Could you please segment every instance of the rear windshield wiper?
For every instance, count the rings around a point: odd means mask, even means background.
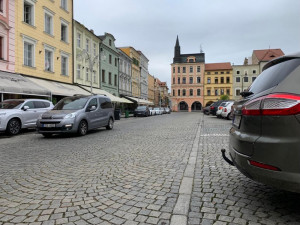
[[[245,92],[241,92],[240,95],[245,98],[245,97],[249,96],[253,94],[253,92],[249,91],[243,91]]]

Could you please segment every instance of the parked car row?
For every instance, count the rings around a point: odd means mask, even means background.
[[[232,112],[234,101],[230,100],[220,100],[218,101],[213,103],[209,106],[204,107],[203,109],[203,113],[207,115],[215,115],[219,118],[232,119],[233,112],[232,114]]]
[[[157,115],[170,114],[171,112],[170,108],[166,107],[153,107],[143,106],[139,106],[135,109],[134,113],[134,117],[141,116],[145,116],[145,117]]]
[[[34,99],[26,99],[6,100],[0,103],[0,131],[5,131],[10,135],[15,135],[19,133],[22,128],[37,128],[37,131],[46,137],[50,137],[54,134],[69,133],[76,133],[82,136],[86,134],[90,130],[105,126],[108,130],[113,129],[114,121],[114,110],[110,99],[106,96],[94,95],[87,96],[81,95],[76,96],[66,97],[59,101],[55,106],[48,100]]]

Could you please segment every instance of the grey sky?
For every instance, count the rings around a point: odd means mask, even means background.
[[[182,53],[199,53],[201,44],[206,56],[206,63],[229,62],[236,64],[242,64],[245,57],[251,56],[253,49],[281,48],[286,54],[300,51],[300,0],[181,0],[74,0],[74,18],[99,35],[109,32],[116,38],[116,47],[131,46],[143,52],[149,60],[149,73],[163,81],[167,81],[170,88],[170,66],[173,58],[175,41],[178,33]]]

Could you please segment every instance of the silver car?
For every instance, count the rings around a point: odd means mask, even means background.
[[[39,116],[43,113],[53,108],[53,104],[48,100],[34,99],[14,99],[10,100],[6,100],[0,103],[0,131],[6,131],[10,135],[15,135],[20,132],[22,128],[33,128],[36,126],[36,122]]]
[[[114,110],[111,101],[108,97],[99,95],[85,96],[80,95],[80,96],[67,97],[58,102],[52,110],[45,113],[41,115],[37,122],[37,131],[46,137],[50,137],[52,134],[67,133],[76,133],[81,136],[85,135],[89,130],[95,129],[101,127],[106,127],[107,130],[113,129],[114,119]]]

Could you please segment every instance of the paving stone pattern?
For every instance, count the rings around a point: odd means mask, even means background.
[[[9,138],[0,135],[0,225],[17,224],[47,225],[58,224],[119,224],[132,225],[153,224],[168,225],[172,220],[179,224],[300,224],[300,195],[276,190],[254,182],[241,175],[236,169],[226,164],[221,158],[220,148],[228,145],[228,130],[231,122],[196,113],[174,113],[168,115],[143,118],[132,118],[119,120],[112,131],[101,129],[94,131],[83,137],[68,137],[58,136],[47,139],[33,132]],[[181,183],[184,178],[193,186],[188,203],[187,218],[172,214],[180,195],[180,190],[189,190],[188,185]],[[195,154],[195,144],[198,145],[197,154]],[[194,157],[197,163],[191,165]],[[184,174],[189,174],[188,180]]]

